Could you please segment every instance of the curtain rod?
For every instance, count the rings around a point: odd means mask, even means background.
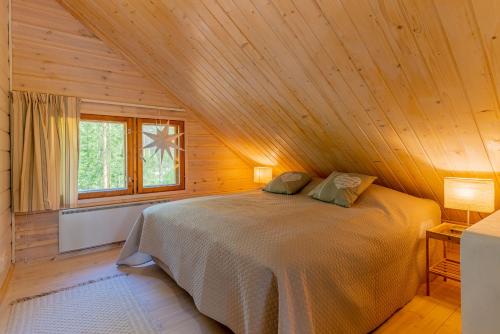
[[[79,102],[88,103],[102,104],[109,105],[114,105],[130,107],[134,107],[146,109],[152,109],[163,110],[181,112],[186,110],[182,108],[168,107],[149,105],[136,104],[117,102],[107,101],[81,98]]]

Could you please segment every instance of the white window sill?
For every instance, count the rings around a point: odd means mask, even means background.
[[[185,188],[184,190],[178,190],[162,192],[142,194],[138,194],[117,196],[106,197],[87,199],[78,200],[77,208],[83,208],[88,207],[109,205],[151,201],[154,200],[168,199],[185,198],[187,197],[188,192]]]

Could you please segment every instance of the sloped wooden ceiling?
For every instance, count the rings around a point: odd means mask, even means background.
[[[58,0],[71,12],[99,36],[118,49],[144,71],[192,108],[234,148],[258,164],[275,165],[278,170],[303,169],[324,176],[333,170],[354,171],[377,175],[380,183],[396,189],[442,202],[443,176],[488,177],[500,181],[500,22],[500,2],[493,0],[412,0],[408,1],[328,0],[168,0],[163,1],[123,0]]]

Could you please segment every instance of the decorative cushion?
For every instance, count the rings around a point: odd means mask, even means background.
[[[311,181],[311,177],[305,173],[301,172],[285,172],[275,178],[266,185],[263,190],[268,192],[282,194],[286,194],[290,195],[298,192],[306,185]]]
[[[354,173],[343,173],[334,171],[321,183],[312,190],[308,195],[318,200],[331,203],[345,207],[350,207],[356,200],[376,179],[377,177]]]

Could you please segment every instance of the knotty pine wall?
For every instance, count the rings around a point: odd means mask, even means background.
[[[140,74],[132,64],[112,50],[77,21],[54,0],[13,0],[12,4],[13,44],[13,90],[46,92],[63,95],[78,96],[95,99],[166,106],[177,106],[176,99]]]
[[[128,61],[108,47],[75,19],[54,0],[13,0],[13,89],[18,90],[43,92],[112,101],[156,105],[183,108],[178,100],[163,88],[146,78]],[[162,197],[177,199],[199,195],[240,191],[254,188],[252,168],[211,133],[189,109],[182,112],[161,112],[135,108],[82,103],[81,108],[82,113],[152,117],[172,117],[185,120],[186,134],[186,191],[168,194]],[[58,214],[50,212],[36,215],[16,215],[16,259],[29,261],[41,257],[51,257],[57,255],[58,243]],[[107,203],[124,201],[124,198],[107,198]]]
[[[10,161],[9,112],[9,77],[8,24],[8,0],[0,0],[0,288],[5,279],[11,263],[11,227],[10,182]]]

